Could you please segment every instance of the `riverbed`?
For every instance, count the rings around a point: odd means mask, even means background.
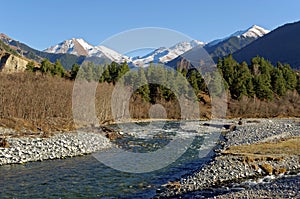
[[[130,173],[117,170],[109,167],[97,160],[93,154],[63,159],[58,159],[34,162],[30,162],[23,164],[16,164],[0,166],[0,198],[150,198],[154,196],[158,187],[170,181],[175,181],[181,177],[197,170],[210,161],[214,153],[209,153],[199,159],[199,150],[204,147],[205,136],[210,135],[200,131],[198,122],[188,122],[184,124],[190,128],[181,129],[179,122],[172,121],[170,122],[154,122],[152,126],[142,133],[140,128],[145,129],[146,122],[137,124],[136,129],[132,129],[130,124],[123,124],[121,127],[123,138],[115,140],[113,144],[127,151],[138,153],[145,153],[165,147],[176,134],[180,133],[180,139],[193,138],[193,142],[181,157],[166,167],[161,169],[145,173]],[[114,125],[111,127],[120,130],[120,126]],[[209,132],[218,131],[218,129],[214,129]]]

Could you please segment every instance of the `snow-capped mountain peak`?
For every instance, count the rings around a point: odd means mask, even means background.
[[[87,48],[89,48],[92,46],[90,45],[82,39],[80,38],[81,39],[71,38],[73,39],[66,40],[54,46],[52,46],[44,50],[45,52],[58,54],[59,53],[64,53],[78,55],[82,55],[86,56],[88,55],[87,50]]]
[[[256,25],[254,25],[248,29],[241,34],[240,36],[243,37],[251,37],[258,38],[264,36],[264,35],[269,33],[270,31]]]
[[[238,31],[222,39],[218,39],[213,41],[208,44],[209,46],[213,46],[226,40],[232,37],[244,38],[251,37],[256,39],[265,35],[266,33],[267,35],[270,31],[263,28],[259,26],[255,25],[254,25],[249,28],[245,30]]]
[[[69,40],[66,40],[56,45],[46,49],[43,51],[50,53],[63,53],[72,54],[80,56],[81,55],[89,57],[94,57],[92,56],[98,57],[102,57],[103,55],[110,59],[110,60],[118,62],[128,61],[130,59],[126,56],[124,56],[116,52],[115,51],[104,46],[94,46],[85,41],[84,39],[80,38],[73,38]]]
[[[175,44],[175,45],[168,48],[166,47],[161,47],[157,49],[142,57],[137,58],[133,60],[133,64],[139,66],[147,65],[151,62],[158,63],[165,63],[175,58],[193,48],[199,45],[205,45],[205,43],[197,40],[192,40],[190,41],[186,41]]]
[[[172,60],[193,48],[199,45],[205,47],[206,43],[196,40],[186,41],[180,42],[170,47],[161,47],[154,50],[146,55],[139,57],[129,57],[121,54],[107,47],[101,45],[99,46],[94,46],[90,44],[81,38],[73,38],[69,40],[66,40],[56,45],[46,49],[45,52],[54,53],[65,53],[77,55],[81,55],[89,57],[101,57],[108,58],[112,61],[118,62],[118,63],[126,61],[134,66],[147,66],[150,62],[157,63],[164,63],[168,62]],[[254,25],[249,28],[245,30],[236,32],[227,37],[213,41],[207,44],[207,46],[213,46],[226,40],[232,37],[237,37],[241,39],[250,38],[254,38],[256,39],[265,35],[271,32],[256,25]]]
[[[197,40],[192,40],[188,42],[186,41],[178,43],[171,47],[170,48],[170,49],[179,53],[182,54],[187,51],[199,45],[205,45],[205,43]]]

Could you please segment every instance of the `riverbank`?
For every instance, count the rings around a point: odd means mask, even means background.
[[[93,132],[88,133],[83,131],[76,131],[78,132],[57,133],[50,137],[46,138],[34,136],[35,137],[9,137],[4,140],[9,144],[5,147],[0,147],[0,165],[9,164],[30,162],[31,161],[41,161],[51,159],[58,159],[88,154],[111,147],[111,143],[109,139],[102,134]],[[14,130],[1,128],[2,133],[13,133]]]
[[[271,151],[255,154],[255,152],[246,154],[244,153],[234,153],[229,149],[236,147],[251,146],[255,144],[263,144],[267,142],[276,143],[280,143],[293,138],[295,142],[299,144],[300,128],[300,124],[299,119],[248,119],[241,122],[244,124],[237,126],[235,131],[228,132],[225,136],[225,140],[222,144],[223,150],[218,151],[217,155],[211,162],[190,175],[182,177],[179,181],[171,182],[157,190],[157,198],[174,197],[181,197],[185,198],[194,197],[201,198],[207,197],[207,190],[210,190],[210,196],[214,196],[214,188],[223,188],[227,189],[233,183],[239,183],[246,180],[255,179],[259,182],[264,176],[271,178],[296,172],[300,169],[299,147],[292,148],[295,152],[291,153],[278,149]],[[227,198],[227,196],[238,197],[246,197],[254,198],[250,195],[242,195],[248,191],[246,187],[238,189],[234,189],[234,191],[227,191],[217,194],[219,198]],[[287,193],[287,197],[293,197],[300,191],[299,187],[291,193]],[[265,197],[270,197],[277,192],[281,192],[279,184],[277,190],[268,193],[271,195]],[[264,188],[260,186],[261,192],[265,194],[268,189],[269,185]],[[293,182],[295,180],[290,180],[289,183]],[[238,191],[245,191],[240,193]],[[261,193],[255,193],[259,195]]]

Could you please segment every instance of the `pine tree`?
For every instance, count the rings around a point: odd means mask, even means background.
[[[242,62],[241,64],[235,66],[234,69],[234,73],[233,78],[232,85],[230,88],[231,97],[235,99],[241,99],[243,95],[244,96],[253,96],[253,85],[251,85],[252,83],[252,76],[249,68],[246,62]]]
[[[270,62],[258,56],[254,58],[253,58],[251,62],[252,63],[250,67],[254,76],[254,81],[253,81],[255,93],[258,98],[263,99],[267,99],[272,100],[273,98],[273,93],[271,83],[271,72],[273,69],[274,68]]]
[[[53,67],[53,65],[48,59],[44,59],[41,63],[41,68],[40,69],[42,73],[46,73],[51,71]]]
[[[261,75],[255,76],[254,80],[254,84],[255,92],[256,96],[260,99],[267,99],[272,100],[273,98],[273,93],[271,85],[271,81],[269,81],[269,77],[267,75],[263,74]]]
[[[198,81],[197,77],[196,70],[191,70],[189,74],[188,75],[188,80],[190,84],[194,90],[195,94],[197,95],[199,92]]]
[[[221,67],[221,72],[223,76],[223,77],[228,84],[229,87],[232,86],[234,79],[234,69],[238,64],[233,58],[231,54],[228,57],[224,58],[222,66],[219,62],[219,67]]]
[[[71,75],[71,79],[75,79],[80,68],[80,66],[76,63],[72,65],[71,72],[70,71]]]
[[[32,61],[28,62],[28,64],[26,66],[26,70],[31,72],[35,72],[35,63]]]
[[[292,90],[292,91],[296,88],[297,82],[297,78],[295,72],[291,69],[290,65],[286,64],[282,65],[281,63],[278,63],[278,67],[282,72],[284,78],[286,82],[286,87],[288,90]]]
[[[182,96],[187,96],[188,94],[188,84],[189,84],[186,78],[187,77],[183,75],[186,73],[181,74],[183,73],[177,72],[175,78],[175,83],[178,90],[179,95],[181,96],[184,95]]]
[[[82,70],[84,77],[84,79],[90,82],[91,81],[95,81],[95,72],[94,74],[95,67],[94,63],[90,62],[86,63],[86,64],[82,66]]]
[[[117,81],[119,76],[118,73],[118,67],[119,67],[117,63],[116,62],[112,62],[108,67],[110,78],[114,85]]]
[[[284,96],[286,93],[286,82],[283,76],[283,74],[281,70],[277,68],[274,68],[272,75],[272,87],[274,92],[280,96]]]
[[[127,63],[128,62],[126,62],[122,63],[119,67],[118,71],[118,75],[117,79],[119,79],[123,76],[128,72],[130,71],[130,69]]]
[[[112,82],[112,78],[111,78],[109,69],[109,65],[106,65],[104,68],[103,74],[101,78],[101,81],[104,82],[111,83]]]
[[[103,74],[104,70],[104,66],[102,65],[96,65],[94,69],[94,77],[95,81],[97,81],[101,83],[105,82],[104,81]]]
[[[60,77],[64,77],[65,73],[65,70],[62,65],[59,59],[57,59],[55,63],[53,69],[52,67],[51,73],[52,75],[56,75]]]
[[[135,86],[137,89],[137,93],[139,93],[146,101],[150,101],[150,91],[148,83],[146,77],[144,69],[140,67],[138,70],[138,74],[137,79]]]
[[[223,83],[223,79],[220,73],[217,70],[215,71],[211,74],[211,79],[208,85],[209,93],[212,97],[220,97],[224,90],[223,91],[224,86]]]

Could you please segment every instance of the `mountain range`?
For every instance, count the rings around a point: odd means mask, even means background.
[[[269,30],[266,30],[256,25],[253,25],[253,26],[244,31],[238,31],[225,38],[216,40],[211,42],[207,44],[204,48],[211,56],[216,62],[219,57],[223,57],[229,54],[231,54],[242,48],[246,46],[255,40],[261,37],[262,37],[270,32]]]
[[[198,40],[185,41],[175,44],[170,47],[163,46],[154,50],[143,56],[130,57],[117,52],[104,46],[96,46],[92,45],[80,38],[74,38],[61,42],[42,51],[34,49],[25,44],[10,38],[4,34],[0,34],[0,40],[14,51],[26,58],[39,62],[43,59],[46,58],[53,62],[59,59],[64,67],[69,70],[74,63],[82,64],[86,60],[92,61],[98,64],[107,63],[113,61],[119,63],[126,61],[131,67],[142,66],[146,66],[150,63],[163,63],[173,67],[178,67],[178,64],[186,63],[185,57],[197,56],[197,53],[191,53],[192,50],[203,48],[211,57],[216,62],[218,58],[231,54],[239,61],[245,61],[249,62],[252,57],[259,55],[273,62],[280,61],[284,63],[290,63],[294,68],[299,69],[300,65],[299,45],[300,41],[300,21],[292,24],[287,24],[270,32],[256,25],[242,31],[238,31],[226,37],[206,43]]]
[[[79,39],[73,38],[69,40],[66,40],[56,45],[50,47],[44,50],[44,52],[57,54],[61,53],[65,54],[65,53],[79,56],[96,57],[106,57],[113,61],[120,63],[126,61],[133,66],[145,66],[152,62],[155,63],[165,63],[169,62],[174,59],[186,52],[199,45],[203,47],[214,58],[221,57],[227,55],[236,51],[247,45],[258,38],[263,36],[270,32],[256,25],[255,25],[245,30],[236,32],[227,37],[220,39],[207,43],[196,40],[186,41],[181,42],[174,45],[170,47],[163,46],[154,50],[146,55],[142,56],[134,57],[129,57],[118,53],[102,45],[98,46],[94,46],[88,43],[79,37]]]

